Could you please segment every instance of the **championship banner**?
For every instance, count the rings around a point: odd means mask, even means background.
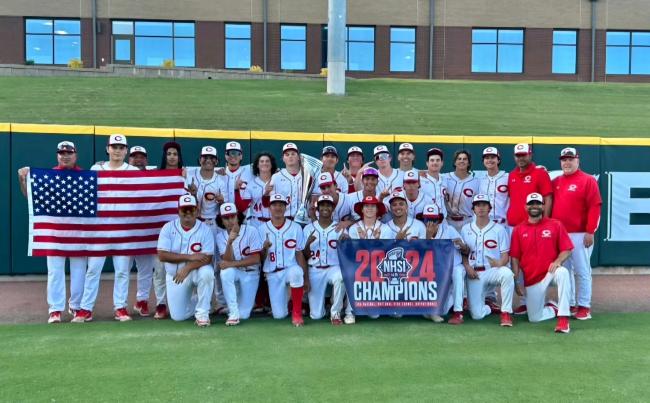
[[[348,297],[356,315],[444,315],[444,306],[451,289],[451,275],[455,248],[450,240],[344,240],[339,243],[338,252],[343,277]]]

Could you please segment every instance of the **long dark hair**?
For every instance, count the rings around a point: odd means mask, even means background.
[[[464,149],[463,149],[456,151],[454,154],[453,160],[453,164],[454,168],[456,168],[455,164],[456,160],[460,154],[466,154],[468,159],[468,163],[467,172],[468,174],[472,172],[471,169],[471,154],[468,150]]]
[[[225,230],[225,226],[223,222],[222,215],[218,214],[215,221],[218,227]],[[237,217],[240,228],[243,224],[245,220],[245,215],[241,212],[237,212]]]
[[[167,160],[166,156],[168,149],[173,148],[177,150],[178,156],[178,169],[183,168],[183,160],[182,156],[181,147],[179,143],[173,142],[168,142],[164,144],[163,149],[161,162],[160,167],[162,169],[167,169]]]
[[[252,166],[252,169],[254,176],[259,176],[260,173],[259,168],[259,162],[261,158],[265,156],[270,158],[271,166],[271,174],[273,174],[277,172],[277,165],[275,157],[270,152],[264,151],[259,153],[255,156]]]

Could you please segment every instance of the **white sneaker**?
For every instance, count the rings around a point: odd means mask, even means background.
[[[210,320],[208,319],[202,320],[204,319],[196,319],[195,322],[198,327],[203,328],[210,326]]]
[[[434,323],[440,323],[444,322],[444,318],[441,316],[437,315],[433,315],[432,314],[431,319]]]
[[[355,324],[356,321],[355,318],[354,314],[346,314],[344,318],[344,322],[346,325],[350,325]]]

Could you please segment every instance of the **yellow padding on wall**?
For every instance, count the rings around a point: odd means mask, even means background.
[[[250,131],[239,131],[217,130],[209,130],[187,129],[174,129],[175,137],[182,138],[216,139],[233,140],[250,140]]]
[[[513,144],[511,145],[522,143],[533,143],[533,136],[464,136],[464,144],[485,144],[486,146],[490,145],[499,144]]]
[[[9,133],[10,131],[11,124],[9,123],[0,123],[0,132]]]
[[[12,123],[10,126],[12,133],[24,133],[47,134],[60,134],[83,135],[94,134],[94,126],[76,125],[58,125],[36,124],[32,124]]]
[[[385,143],[393,143],[396,136],[389,134],[359,134],[337,133],[324,133],[324,141],[331,142],[358,142]]]
[[[251,131],[251,140],[276,140],[288,142],[293,141],[323,141],[323,133],[290,132],[261,131],[260,131]]]
[[[600,137],[563,137],[555,136],[551,137],[539,136],[534,136],[533,139],[533,144],[549,144],[568,145],[566,146],[575,145],[600,145]]]
[[[650,138],[600,138],[600,145],[609,145],[630,146],[650,146]]]
[[[395,143],[402,143],[406,142],[411,143],[428,143],[430,144],[443,143],[462,144],[464,137],[460,135],[400,135],[395,135]]]
[[[122,134],[128,136],[151,137],[166,137],[173,138],[174,134],[174,129],[170,128],[148,128],[126,127],[100,126],[95,126],[95,134],[100,135]]]

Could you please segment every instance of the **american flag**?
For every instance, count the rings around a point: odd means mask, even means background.
[[[177,217],[179,196],[185,193],[183,177],[180,170],[120,171],[77,171],[32,168],[28,182],[29,220],[30,239],[28,252],[30,256],[101,256],[155,254],[159,232],[163,225]]]

